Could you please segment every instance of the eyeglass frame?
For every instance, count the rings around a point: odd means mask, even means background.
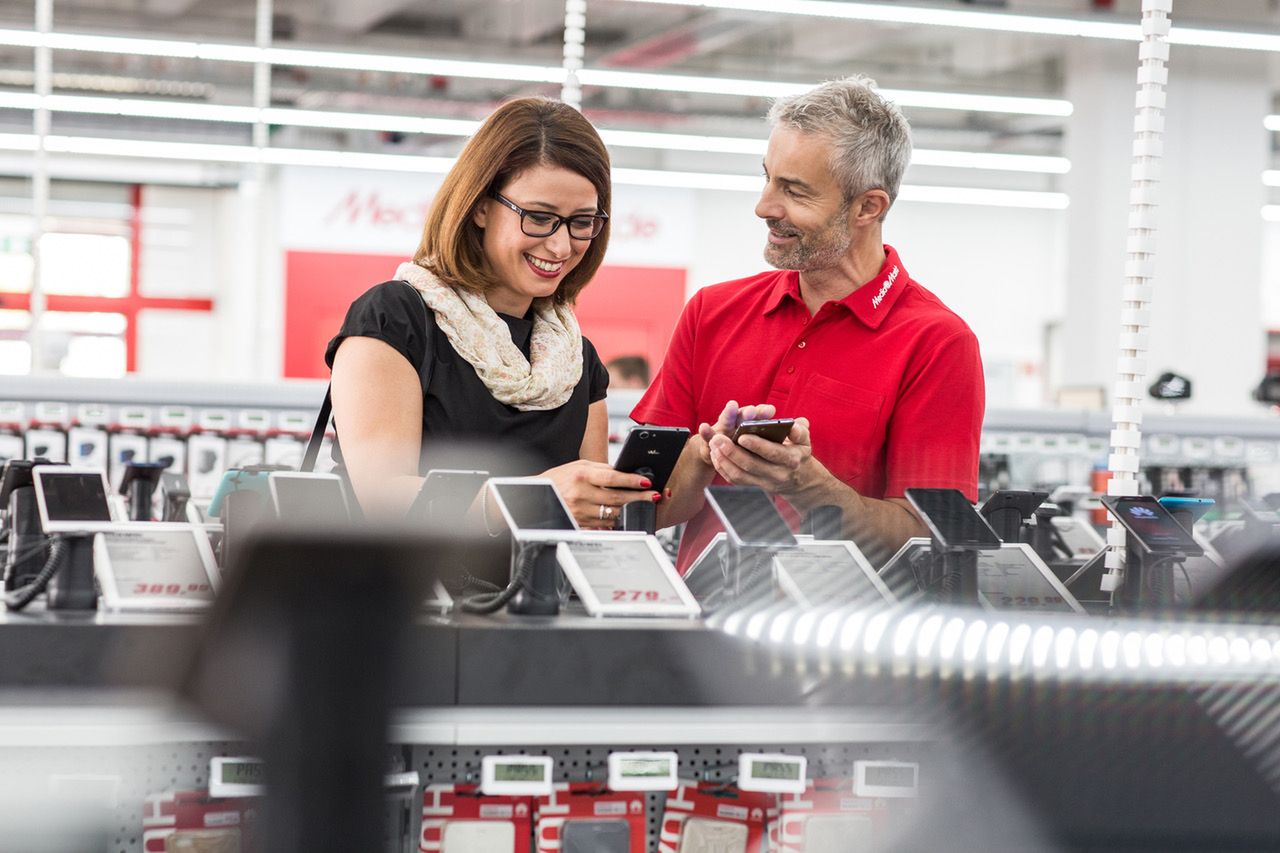
[[[545,238],[552,236],[564,225],[570,238],[576,240],[593,240],[600,235],[608,221],[610,215],[601,211],[591,214],[576,214],[569,216],[561,216],[550,211],[528,210],[521,207],[496,191],[490,191],[489,196],[518,214],[520,218],[520,227],[523,234],[530,237]],[[532,234],[527,231],[525,219],[528,214],[536,214],[556,218],[555,226],[545,234]],[[585,238],[575,236],[569,223],[571,219],[588,217],[600,221],[600,227],[592,236]]]

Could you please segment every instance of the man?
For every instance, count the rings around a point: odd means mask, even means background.
[[[759,486],[793,506],[792,519],[820,505],[838,505],[847,531],[875,561],[883,561],[910,535],[928,535],[903,495],[911,487],[956,487],[975,501],[979,440],[985,397],[978,343],[965,323],[909,276],[895,249],[881,242],[881,225],[896,196],[911,153],[910,129],[899,109],[879,96],[873,81],[859,76],[831,82],[776,103],[768,114],[772,129],[764,161],[765,187],[754,212],[769,226],[764,258],[778,270],[701,289],[685,307],[658,375],[631,415],[639,423],[686,426],[694,432],[671,479],[668,499],[658,506],[662,526],[688,521],[677,565],[683,572],[720,527],[703,498],[703,487],[713,482]],[[774,416],[797,418],[788,438],[779,445],[751,435],[734,444],[729,437],[737,421]]]
[[[644,356],[636,355],[615,356],[604,364],[609,375],[609,390],[626,389],[646,389],[650,383],[650,370],[648,361]]]

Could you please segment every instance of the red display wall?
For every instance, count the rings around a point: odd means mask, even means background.
[[[285,296],[284,375],[288,378],[328,378],[323,359],[325,345],[339,329],[349,304],[370,286],[390,278],[403,258],[399,256],[299,251],[285,252]],[[579,297],[576,313],[585,335],[594,343],[603,361],[621,355],[644,355],[656,372],[685,300],[687,271],[682,268],[655,268],[605,265]]]

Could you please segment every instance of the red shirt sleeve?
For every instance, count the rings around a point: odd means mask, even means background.
[[[897,401],[887,432],[885,497],[903,497],[906,488],[953,488],[961,490],[971,502],[976,502],[980,435],[985,409],[985,383],[977,339],[968,328],[946,339],[929,353],[913,372]]]
[[[659,426],[683,426],[695,432],[699,425],[694,387],[695,363],[695,339],[703,300],[699,291],[686,303],[670,341],[661,366],[649,387],[631,413],[631,418],[638,423]]]

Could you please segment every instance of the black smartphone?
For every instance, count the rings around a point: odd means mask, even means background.
[[[738,443],[741,436],[748,435],[755,435],[775,443],[782,443],[788,436],[795,422],[793,418],[744,421],[738,424],[732,436],[733,443]]]
[[[1048,493],[1042,491],[998,490],[990,496],[981,508],[980,512],[983,517],[989,519],[992,513],[1006,509],[1014,509],[1018,511],[1022,519],[1030,518],[1037,508],[1041,506],[1048,497]]]
[[[756,547],[793,548],[797,546],[796,539],[771,498],[762,489],[752,486],[707,486],[704,492],[713,509],[724,525],[731,540],[742,546]]]
[[[1001,547],[1002,542],[991,527],[958,489],[910,488],[905,490],[905,497],[918,512],[934,538],[945,550],[960,549],[995,549]]]
[[[643,475],[649,479],[653,490],[660,492],[664,489],[669,478],[690,435],[690,430],[683,427],[661,427],[640,425],[630,430],[614,465],[616,471]]]
[[[1163,496],[1158,499],[1159,503],[1181,520],[1184,513],[1188,517],[1192,525],[1215,506],[1215,500],[1211,498],[1205,498],[1178,496]]]
[[[490,475],[488,471],[451,469],[429,469],[425,476],[422,485],[406,515],[406,519],[441,524],[461,523]]]
[[[1100,499],[1114,517],[1120,522],[1144,550],[1152,554],[1181,554],[1189,556],[1199,556],[1204,552],[1188,532],[1157,499],[1151,496],[1126,496],[1122,497],[1106,495]]]

